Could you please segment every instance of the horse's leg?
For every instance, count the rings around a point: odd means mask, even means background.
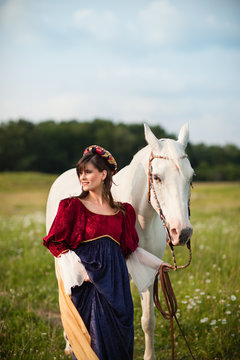
[[[155,319],[153,301],[153,286],[152,286],[147,289],[142,295],[141,303],[142,307],[142,316],[141,320],[142,328],[144,332],[145,336],[145,347],[144,360],[155,360],[154,345],[154,332],[156,320]]]
[[[66,355],[72,354],[72,348],[69,342],[65,333],[66,332],[63,332],[64,336],[64,338],[66,342],[65,350],[64,351]]]

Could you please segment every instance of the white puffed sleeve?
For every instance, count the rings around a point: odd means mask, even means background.
[[[75,286],[81,286],[83,282],[87,279],[88,279],[88,275],[85,268],[80,259],[76,254],[74,251],[69,250],[69,251],[61,255],[61,257],[56,258],[56,264],[58,265],[60,272],[61,277],[64,285],[65,291],[67,295],[71,295],[71,288]]]
[[[142,292],[146,291],[149,286],[153,284],[157,271],[164,260],[159,259],[159,258],[143,249],[144,248],[137,247],[137,249],[129,255],[126,261],[129,274],[136,285],[139,291]]]

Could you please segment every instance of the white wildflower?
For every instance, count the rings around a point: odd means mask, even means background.
[[[235,295],[231,295],[230,299],[233,301],[237,301],[235,300],[237,299]]]
[[[210,325],[216,325],[216,320],[211,320]]]
[[[204,317],[206,318],[200,319],[200,323],[206,323],[208,321],[208,317]]]
[[[193,306],[196,306],[196,302],[192,299],[189,299],[189,303]]]

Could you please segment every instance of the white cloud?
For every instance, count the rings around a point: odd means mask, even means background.
[[[116,92],[124,92],[128,94],[138,93],[144,94],[148,93],[150,95],[159,93],[168,95],[169,94],[175,94],[184,90],[187,84],[186,80],[181,75],[177,76],[168,69],[161,69],[155,66],[126,66],[124,67],[118,66],[116,67],[105,67],[98,70],[96,76],[99,82],[104,82],[104,86],[113,90]]]
[[[45,116],[48,114],[53,117],[59,119],[68,118],[72,116],[75,116],[80,113],[86,111],[86,109],[89,105],[89,96],[87,93],[83,93],[79,92],[80,93],[63,93],[57,94],[53,96],[46,100],[45,99],[44,108]]]
[[[143,35],[148,42],[152,44],[167,44],[172,43],[177,41],[179,35],[180,27],[182,24],[182,19],[179,12],[176,7],[172,5],[169,1],[165,0],[160,0],[151,3],[148,7],[139,12],[138,17],[139,21],[139,25],[142,31]]]
[[[6,37],[6,42],[7,46],[11,46],[12,43],[16,44],[20,44],[20,46],[31,46],[34,44],[39,45],[40,41],[39,34],[38,35],[34,28],[34,25],[37,21],[37,12],[32,12],[31,5],[33,4],[28,0],[7,0],[0,8],[0,30]]]
[[[233,22],[223,19],[221,19],[214,14],[208,14],[210,15],[206,15],[204,19],[205,24],[210,28],[221,31],[238,31],[239,27],[239,24],[238,26]]]
[[[74,26],[80,30],[84,30],[90,33],[99,39],[103,39],[103,40],[112,38],[116,35],[117,31],[118,21],[116,15],[111,11],[107,10],[100,12],[98,12],[92,9],[86,9],[82,10],[78,10],[73,14]]]
[[[204,1],[194,2],[190,0],[183,0],[180,2],[176,0],[158,0],[152,2],[143,9],[138,12],[135,27],[145,42],[149,45],[163,48],[170,47],[178,49],[184,49],[182,48],[192,49],[215,46],[217,44],[221,46],[229,46],[229,42],[234,39],[239,43],[239,20],[234,13],[234,9],[237,14],[239,6],[236,2],[235,8],[232,3],[223,0],[219,5],[216,0],[211,2]]]
[[[26,0],[7,0],[0,8],[0,18],[1,22],[4,26],[9,27],[11,26],[23,16],[25,10],[26,4]]]

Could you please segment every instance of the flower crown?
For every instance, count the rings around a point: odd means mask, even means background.
[[[111,169],[113,173],[113,176],[117,171],[117,164],[114,158],[111,153],[102,147],[98,145],[91,145],[84,150],[83,155],[85,155],[90,152],[97,154],[106,160],[110,166]]]

